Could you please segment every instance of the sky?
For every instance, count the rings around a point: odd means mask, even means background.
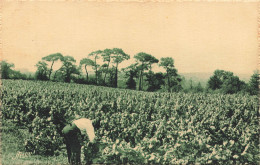
[[[87,57],[92,51],[101,50],[108,48],[120,48],[132,58],[126,62],[120,64],[121,69],[135,62],[133,56],[140,52],[144,52],[150,54],[159,59],[163,57],[173,57],[176,69],[181,73],[206,72],[213,72],[217,69],[222,69],[236,73],[251,74],[257,69],[258,52],[257,29],[257,3],[229,2],[177,2],[160,3],[150,2],[55,2],[22,2],[4,1],[2,7],[2,59],[14,64],[16,69],[25,69],[33,72],[37,69],[35,65],[42,57],[59,52],[63,54],[72,56],[76,59],[78,64],[81,59]],[[154,71],[160,71],[164,69],[158,67],[154,64]],[[60,64],[55,62],[54,69],[58,68]]]

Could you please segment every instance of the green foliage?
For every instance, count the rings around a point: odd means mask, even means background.
[[[92,61],[92,60],[87,58],[83,58],[80,62],[81,67],[83,65],[88,65],[86,66],[90,65],[88,66],[94,66],[94,61]]]
[[[159,66],[161,66],[166,70],[167,84],[166,82],[168,89],[169,93],[171,91],[177,92],[181,90],[182,89],[181,84],[181,80],[182,80],[180,76],[179,74],[178,76],[177,70],[174,66],[174,61],[171,57],[167,57],[165,58],[161,58],[161,62],[160,62]]]
[[[203,92],[204,90],[204,89],[201,84],[200,81],[195,88],[195,91],[198,92]]]
[[[96,78],[95,76],[96,81],[97,82],[95,82],[97,86],[98,82],[98,70],[100,65],[97,63],[97,58],[98,60],[103,53],[103,51],[102,50],[99,50],[91,52],[88,56],[90,57],[94,57],[94,62],[93,69],[95,70],[95,74]]]
[[[118,68],[119,64],[125,60],[127,60],[131,57],[129,55],[125,53],[122,49],[118,48],[114,48],[112,49],[107,49],[95,51],[89,54],[89,57],[94,57],[94,63],[93,68],[95,71],[96,81],[96,85],[101,85],[105,86],[118,87],[118,76],[119,70]],[[101,56],[103,58],[103,64],[98,63],[97,58],[98,60]]]
[[[38,69],[35,76],[37,80],[42,80],[51,79],[60,82],[73,82],[83,84],[93,84],[93,79],[89,79],[90,75],[87,67],[91,66],[95,73],[95,85],[114,87],[118,88],[118,81],[120,84],[120,88],[135,89],[137,85],[139,90],[153,91],[184,92],[203,92],[204,90],[200,83],[199,85],[188,88],[184,85],[184,79],[179,75],[177,70],[174,65],[174,59],[170,57],[161,58],[159,65],[166,70],[166,75],[162,75],[161,73],[152,73],[152,65],[160,61],[153,56],[143,52],[138,53],[133,57],[136,59],[136,63],[129,66],[123,69],[126,80],[119,79],[120,75],[119,74],[120,72],[118,67],[120,63],[130,58],[131,57],[119,48],[115,48],[111,49],[107,49],[94,51],[89,54],[89,58],[85,58],[81,59],[79,66],[75,66],[75,59],[71,56],[64,56],[60,53],[52,54],[43,58],[43,60],[52,62],[50,69],[46,66],[47,64],[42,61],[38,62],[37,65]],[[231,72],[222,70],[216,70],[213,76],[209,78],[207,90],[204,91],[216,93],[232,94],[240,92],[241,93],[249,93],[252,95],[256,95],[258,90],[258,76],[254,75],[249,85],[242,81]],[[56,71],[54,75],[51,76],[53,63],[60,59],[62,63],[62,67]],[[18,78],[25,79],[23,75],[18,72],[13,72]],[[83,74],[82,70],[82,66],[84,66],[86,75]],[[98,60],[102,57],[103,63]]]
[[[152,93],[101,87],[73,84],[46,82],[37,82],[17,80],[3,80],[3,86],[1,94],[3,108],[2,110],[3,120],[11,119],[18,124],[26,126],[32,135],[26,141],[26,147],[27,151],[41,154],[52,155],[59,151],[62,143],[63,139],[60,133],[65,124],[71,120],[75,114],[91,119],[96,130],[97,142],[93,147],[85,143],[84,147],[86,162],[99,163],[112,163],[121,164],[125,163],[138,164],[175,164],[188,163],[193,164],[197,163],[202,164],[214,163],[227,164],[256,164],[259,160],[258,154],[259,149],[258,130],[259,125],[258,118],[258,97],[238,94],[230,95],[200,93],[196,94],[172,93]]]
[[[43,61],[40,61],[36,64],[37,70],[35,74],[36,81],[37,80],[46,80],[50,79],[48,77],[48,73],[49,71],[47,67],[47,63]]]
[[[113,48],[111,51],[111,58],[113,61],[113,63],[117,64],[117,65],[125,60],[131,59],[129,58],[131,57],[122,50],[123,49],[117,48]]]
[[[161,66],[165,69],[168,70],[166,69],[174,68],[174,62],[173,58],[169,57],[163,58],[165,57],[161,58],[159,66]]]
[[[137,53],[134,57],[136,60],[138,64],[138,69],[140,73],[139,76],[139,85],[138,90],[142,90],[143,86],[143,77],[144,71],[150,69],[151,72],[152,67],[151,65],[155,63],[157,63],[160,61],[153,56],[149,54],[142,52],[139,53]]]
[[[128,90],[129,89],[136,89],[136,83],[135,78],[139,77],[138,76],[138,64],[136,63],[134,64],[133,64],[125,68],[123,68],[123,72],[125,73],[125,78],[127,78],[126,85]]]
[[[211,77],[210,78],[208,82],[208,87],[213,90],[220,89],[222,84],[222,81],[215,75],[214,75]]]
[[[5,61],[1,61],[0,63],[1,67],[1,78],[4,79],[9,79],[11,74],[12,74],[13,70],[11,68],[15,67],[14,66],[14,64],[11,64]]]
[[[64,56],[62,60],[62,64],[63,63],[61,68],[59,70],[63,76],[64,77],[64,81],[66,82],[70,82],[71,80],[72,74],[79,74],[79,71],[76,65],[74,63],[77,61],[71,56]]]
[[[230,94],[237,93],[237,92],[242,90],[242,88],[245,84],[244,82],[240,81],[238,77],[236,76],[232,76],[227,78],[226,79],[222,85],[221,89],[223,93],[228,94]]]
[[[63,139],[62,139],[60,134],[57,131],[57,125],[53,123],[54,119],[53,121],[49,121],[43,118],[40,118],[36,116],[32,123],[31,127],[33,127],[32,136],[29,137],[25,142],[25,149],[30,152],[41,155],[52,155],[56,154],[62,145],[63,143]]]
[[[93,68],[94,64],[94,60],[93,62],[92,60],[87,58],[83,58],[80,62],[80,66],[78,67],[81,68],[84,64],[84,68],[85,68],[87,83],[89,80],[89,74],[87,68],[88,66],[92,66]]]
[[[51,74],[53,70],[52,67],[53,69],[54,62],[59,60],[62,61],[64,57],[63,56],[61,53],[54,53],[56,54],[51,54],[42,58],[42,60],[44,60],[50,62],[51,62],[51,66],[49,70],[48,80],[49,79],[50,81]]]
[[[7,61],[2,61],[0,62],[1,68],[1,79],[20,79],[25,80],[29,78],[31,78],[31,77],[26,75],[26,74],[21,73],[20,71],[17,71],[11,68],[15,67],[14,66],[14,64],[6,62]]]
[[[187,93],[191,92],[189,93],[199,93],[204,92],[204,89],[200,82],[199,82],[196,84],[193,83],[195,82],[191,79],[188,81],[187,81],[184,79],[182,80],[183,92]]]
[[[51,62],[59,60],[62,60],[63,56],[61,53],[54,53],[56,54],[51,54],[42,58],[42,60],[50,61]]]
[[[113,48],[113,49],[109,51],[112,62],[115,64],[115,73],[114,71],[115,75],[114,76],[113,75],[114,79],[112,86],[114,87],[118,87],[117,83],[118,81],[118,68],[119,64],[125,60],[131,59],[129,58],[131,57],[122,50],[123,49],[117,48]]]
[[[160,61],[153,56],[149,54],[142,52],[141,52],[137,54],[133,57],[137,59],[136,60],[140,61],[142,63],[146,63],[150,64],[157,63]]]
[[[213,90],[217,90],[218,89],[225,94],[231,94],[236,93],[240,91],[244,90],[247,88],[245,82],[241,81],[238,76],[234,76],[232,72],[221,70],[217,70],[213,73],[215,74],[211,77],[210,78],[208,82],[208,88]]]
[[[19,79],[26,80],[27,79],[27,75],[20,72],[21,71],[12,70],[11,74],[9,75],[10,77],[8,78],[13,79]]]
[[[257,95],[259,92],[259,75],[258,71],[254,73],[251,77],[249,84],[249,89],[248,89],[250,94],[253,95]]]
[[[130,56],[123,51],[123,50],[118,48],[114,48],[113,50],[115,55],[117,55],[113,57],[112,55],[112,58],[114,58],[114,63],[116,63],[116,70],[115,75],[115,79],[114,83],[115,82],[113,87],[116,87],[117,89],[118,85],[118,71],[119,73],[118,69],[119,63],[124,62],[122,61],[130,59]]]
[[[127,88],[128,89],[134,89],[132,90],[136,89],[136,83],[134,79],[133,73],[130,73],[130,75],[126,82]]]
[[[159,72],[161,73],[155,73],[151,71],[149,71],[146,75],[146,81],[148,82],[148,86],[147,91],[155,91],[160,90],[162,85],[164,85],[164,79],[165,75],[164,77],[163,73]]]

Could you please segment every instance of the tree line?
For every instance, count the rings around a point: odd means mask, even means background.
[[[239,92],[248,93],[254,95],[258,94],[259,78],[258,72],[255,72],[251,77],[249,84],[242,81],[231,72],[217,69],[207,82],[207,87],[203,88],[199,82],[195,87],[191,82],[189,87],[184,88],[183,86],[184,78],[179,75],[174,63],[174,59],[170,57],[162,57],[160,60],[149,54],[144,52],[141,52],[134,55],[135,63],[119,70],[119,65],[124,61],[130,59],[130,55],[126,54],[121,48],[114,48],[112,49],[108,49],[93,51],[87,57],[80,60],[79,65],[76,65],[76,61],[74,57],[70,56],[65,56],[60,53],[51,54],[44,57],[35,65],[37,69],[34,76],[28,76],[18,71],[13,70],[14,65],[10,64],[5,61],[1,61],[1,77],[4,79],[31,79],[47,81],[67,82],[68,83],[72,82],[84,84],[89,84],[105,86],[118,88],[120,86],[129,89],[147,91],[160,91],[177,92],[181,91],[188,92],[219,92],[227,94],[231,94]],[[158,66],[164,68],[165,73],[159,72],[155,73],[152,69],[155,64],[158,64]],[[52,69],[58,61],[62,64],[60,68],[56,70]],[[94,74],[90,74],[90,72],[94,72]]]
[[[130,59],[130,55],[126,54],[122,49],[116,48],[112,48],[114,49],[109,49],[93,51],[85,58],[81,59],[78,66],[75,64],[76,60],[71,56],[64,56],[60,53],[51,54],[42,58],[43,59],[36,64],[37,70],[35,76],[37,80],[46,80],[68,82],[72,82],[88,84],[92,84],[113,87],[117,88],[119,80],[119,74],[123,75],[122,79],[126,79],[125,86],[129,89],[145,90],[150,91],[155,91],[161,89],[161,85],[166,87],[168,91],[177,91],[182,88],[180,84],[181,80],[181,76],[177,72],[177,70],[174,65],[174,61],[171,57],[161,58],[160,60],[160,64],[158,59],[151,55],[147,53],[142,52],[138,53],[134,56],[136,62],[125,68],[119,70],[119,65],[124,61]],[[157,63],[166,70],[165,74],[160,72],[156,73],[152,71],[152,66]],[[62,63],[61,67],[57,70],[53,71],[53,66],[58,60]],[[94,76],[89,74],[89,67],[94,72]],[[168,79],[165,83],[164,79]]]

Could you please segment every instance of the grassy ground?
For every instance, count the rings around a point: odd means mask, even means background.
[[[25,152],[24,147],[24,140],[27,135],[28,137],[28,133],[25,129],[17,128],[10,120],[9,122],[5,121],[2,121],[2,125],[1,129],[2,133],[2,159],[0,164],[7,165],[13,165],[17,164],[22,165],[45,165],[50,164],[61,165],[67,164],[67,162],[66,151],[60,152],[62,153],[58,156],[47,157],[36,155],[30,154],[32,153]]]

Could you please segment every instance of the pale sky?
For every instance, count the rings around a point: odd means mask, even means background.
[[[59,52],[63,54],[73,56],[79,64],[80,59],[84,58],[93,51],[108,48],[121,48],[132,57],[130,61],[122,63],[120,67],[125,67],[134,62],[133,56],[139,52],[145,52],[154,56],[159,59],[162,57],[173,57],[176,67],[180,73],[193,72],[213,72],[217,69],[221,69],[238,73],[245,73],[252,74],[257,68],[258,52],[257,29],[257,3],[240,3],[222,2],[216,3],[210,2],[148,3],[127,2],[121,3],[115,2],[111,3],[97,2],[26,2],[3,2],[2,25],[2,45],[3,59],[15,64],[17,70],[26,68],[30,71],[36,71],[35,65],[42,57]],[[59,64],[54,64],[57,68]]]

